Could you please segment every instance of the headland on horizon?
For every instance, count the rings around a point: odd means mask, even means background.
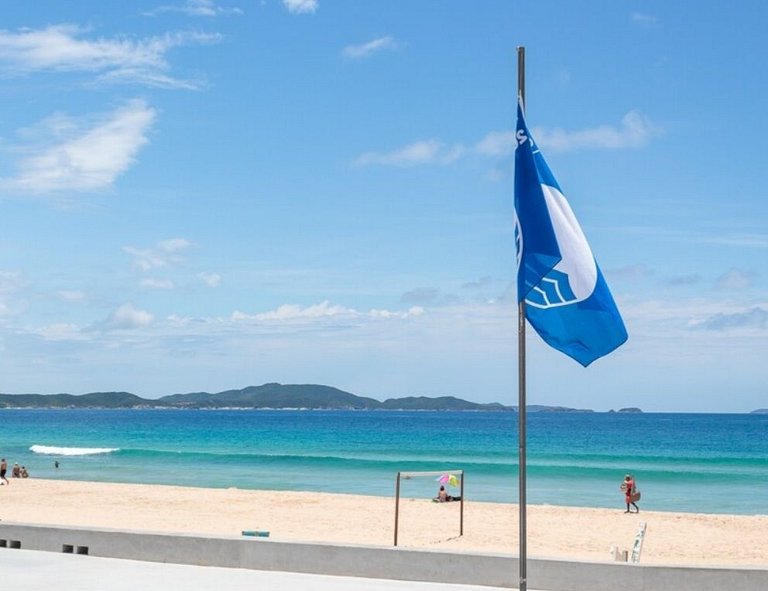
[[[231,389],[213,393],[205,392],[176,393],[148,399],[126,391],[103,391],[80,394],[60,393],[53,394],[25,393],[18,394],[0,393],[0,408],[41,408],[146,409],[150,408],[299,410],[305,410],[462,411],[517,412],[518,407],[497,402],[483,403],[471,401],[449,395],[441,396],[407,396],[388,398],[382,401],[370,397],[360,396],[332,386],[316,384],[282,384],[273,382],[239,389]],[[529,404],[526,408],[528,412],[588,413],[601,412],[590,408],[578,408],[560,405]],[[611,413],[645,413],[637,405],[604,411]],[[757,408],[747,414],[768,414],[768,408]]]
[[[361,410],[498,411],[515,412],[517,407],[496,403],[478,403],[451,396],[428,397],[424,396],[411,396],[387,399],[383,401],[356,395],[327,385],[305,384],[285,385],[277,383],[269,383],[259,386],[249,386],[241,389],[227,390],[216,393],[200,392],[167,395],[154,399],[143,398],[128,392],[96,392],[79,395],[65,394],[0,394],[0,408],[143,408],[232,409],[248,408],[253,409]],[[532,412],[594,412],[588,409],[577,409],[560,406],[531,405],[526,408]]]

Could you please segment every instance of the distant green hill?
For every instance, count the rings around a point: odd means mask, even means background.
[[[445,396],[434,398],[420,396],[422,397],[408,397],[387,399],[383,403],[379,403],[379,408],[386,410],[512,410],[498,403],[484,404],[471,402],[451,396]]]
[[[580,413],[590,413],[595,411],[589,409],[578,409],[566,407],[558,406],[529,405],[526,407],[528,412],[557,412]]]
[[[16,395],[0,394],[0,407],[37,408],[131,408],[151,406],[153,401],[149,401],[127,392],[96,392],[83,395],[59,394],[50,395],[32,394],[22,394]]]
[[[283,385],[276,383],[270,383],[260,386],[252,386],[239,390],[229,390],[213,394],[207,393],[177,394],[163,397],[155,401],[157,406],[166,406],[192,408],[216,408],[227,407],[268,408],[277,409],[290,408],[358,410],[379,408],[382,403],[371,398],[360,397],[329,386],[317,385]]]
[[[270,383],[259,386],[251,386],[237,390],[228,390],[216,393],[200,392],[167,395],[156,399],[146,399],[127,392],[96,392],[82,395],[60,394],[45,395],[37,394],[0,394],[0,408],[178,408],[201,409],[229,408],[338,410],[427,410],[450,411],[515,411],[516,407],[506,406],[499,403],[476,403],[451,396],[391,398],[381,402],[372,398],[359,396],[326,385],[284,385],[276,383]],[[592,412],[562,407],[532,406],[528,409],[532,412]]]

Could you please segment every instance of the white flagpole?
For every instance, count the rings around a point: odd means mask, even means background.
[[[526,327],[525,304],[524,300],[518,304],[518,388],[519,392],[518,411],[519,467],[519,591],[527,591],[527,533],[526,436],[526,342],[525,335]],[[525,109],[525,47],[520,45],[517,49],[518,67],[518,95]]]

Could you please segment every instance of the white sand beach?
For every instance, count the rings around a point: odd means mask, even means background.
[[[395,500],[388,497],[280,491],[265,491],[27,479],[12,479],[10,485],[0,487],[0,518],[4,521],[219,535],[240,535],[242,530],[267,530],[274,539],[392,546],[393,541]],[[650,511],[626,515],[620,503],[615,510],[554,506],[528,506],[528,555],[534,557],[611,561],[610,547],[631,548],[640,522],[648,523],[641,561],[648,564],[768,566],[768,515],[753,516],[694,514]],[[467,501],[464,508],[464,536],[459,536],[459,503],[434,503],[427,499],[401,499],[399,546],[451,551],[472,551],[516,554],[518,550],[518,509],[516,505]]]

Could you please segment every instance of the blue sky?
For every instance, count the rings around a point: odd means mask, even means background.
[[[527,46],[527,121],[577,215],[622,312],[630,335],[627,345],[586,369],[542,344],[533,332],[528,339],[528,402],[605,410],[635,405],[649,411],[746,411],[768,406],[768,287],[766,276],[768,204],[761,176],[766,169],[768,55],[762,39],[768,4],[699,2],[695,9],[669,2],[310,0],[169,0],[124,2],[6,2],[0,36],[0,389],[5,393],[126,390],[149,398],[179,392],[224,390],[269,382],[327,384],[373,398],[446,395],[515,404],[517,392],[512,130],[515,124],[516,45]]]

